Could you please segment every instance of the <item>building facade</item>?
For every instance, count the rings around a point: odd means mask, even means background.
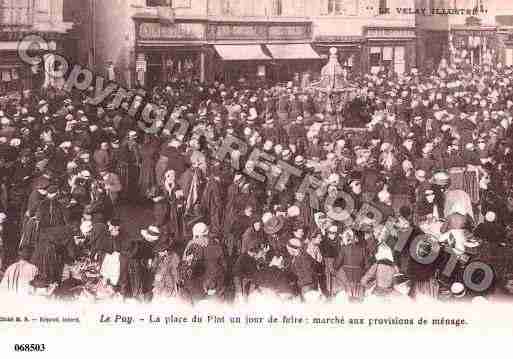
[[[405,0],[128,0],[89,0],[89,11],[93,20],[89,29],[83,29],[84,39],[91,37],[81,48],[90,50],[96,71],[105,74],[114,72],[115,79],[129,87],[139,84],[150,86],[163,80],[194,78],[206,82],[218,81],[235,82],[243,79],[257,81],[287,82],[307,72],[318,73],[326,61],[329,47],[338,47],[341,62],[351,71],[358,73],[382,66],[401,74],[415,65],[415,15],[399,15],[396,11],[380,12],[379,7],[390,8],[400,5],[406,7]]]
[[[501,1],[497,0],[416,0],[416,9],[426,9],[425,14],[417,14],[416,19],[418,40],[417,53],[419,67],[437,67],[442,59],[449,61],[463,61],[471,65],[480,65],[504,60],[505,52],[497,24],[497,16],[500,12],[502,7]]]
[[[314,32],[313,39],[317,50],[323,54],[327,54],[330,47],[338,47],[339,61],[348,69],[356,73],[368,72],[381,67],[399,74],[409,71],[416,63],[416,45],[415,16],[401,9],[414,9],[414,1],[406,0],[321,0],[312,2],[315,7],[311,13],[315,14],[312,20],[314,24]]]
[[[66,53],[67,32],[72,29],[72,23],[64,21],[63,14],[63,0],[0,0],[0,93],[15,92],[21,89],[29,89],[40,84],[44,79],[44,74],[34,68],[27,67],[19,58],[17,53],[18,43],[25,36],[29,34],[40,35],[49,42],[50,49]]]

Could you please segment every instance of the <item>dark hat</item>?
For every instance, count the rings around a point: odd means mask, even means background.
[[[121,224],[120,220],[116,218],[109,220],[109,224],[114,227],[119,227]]]
[[[50,185],[47,190],[49,194],[53,194],[57,193],[59,189],[57,185]]]
[[[353,172],[350,174],[350,178],[348,182],[350,184],[355,181],[361,181],[362,179],[362,173],[360,172]]]
[[[407,206],[401,206],[399,210],[400,215],[405,218],[409,218],[412,212],[411,208]]]

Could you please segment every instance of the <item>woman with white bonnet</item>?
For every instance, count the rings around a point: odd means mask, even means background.
[[[186,247],[184,251],[184,260],[188,260],[188,249],[193,245],[197,245],[203,248],[207,247],[209,240],[209,227],[205,223],[199,222],[194,225],[192,231],[192,235],[193,235],[192,239],[188,242]]]

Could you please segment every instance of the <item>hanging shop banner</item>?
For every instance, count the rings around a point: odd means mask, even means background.
[[[257,76],[264,77],[266,76],[266,66],[264,65],[258,65],[257,72]]]
[[[393,48],[391,47],[384,47],[383,50],[383,60],[386,61],[392,61],[393,59]]]

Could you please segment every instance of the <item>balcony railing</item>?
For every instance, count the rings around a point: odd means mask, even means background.
[[[7,1],[0,1],[0,26],[18,26],[23,27],[32,26],[34,22],[34,16],[35,12],[34,10],[35,0],[9,0]]]

